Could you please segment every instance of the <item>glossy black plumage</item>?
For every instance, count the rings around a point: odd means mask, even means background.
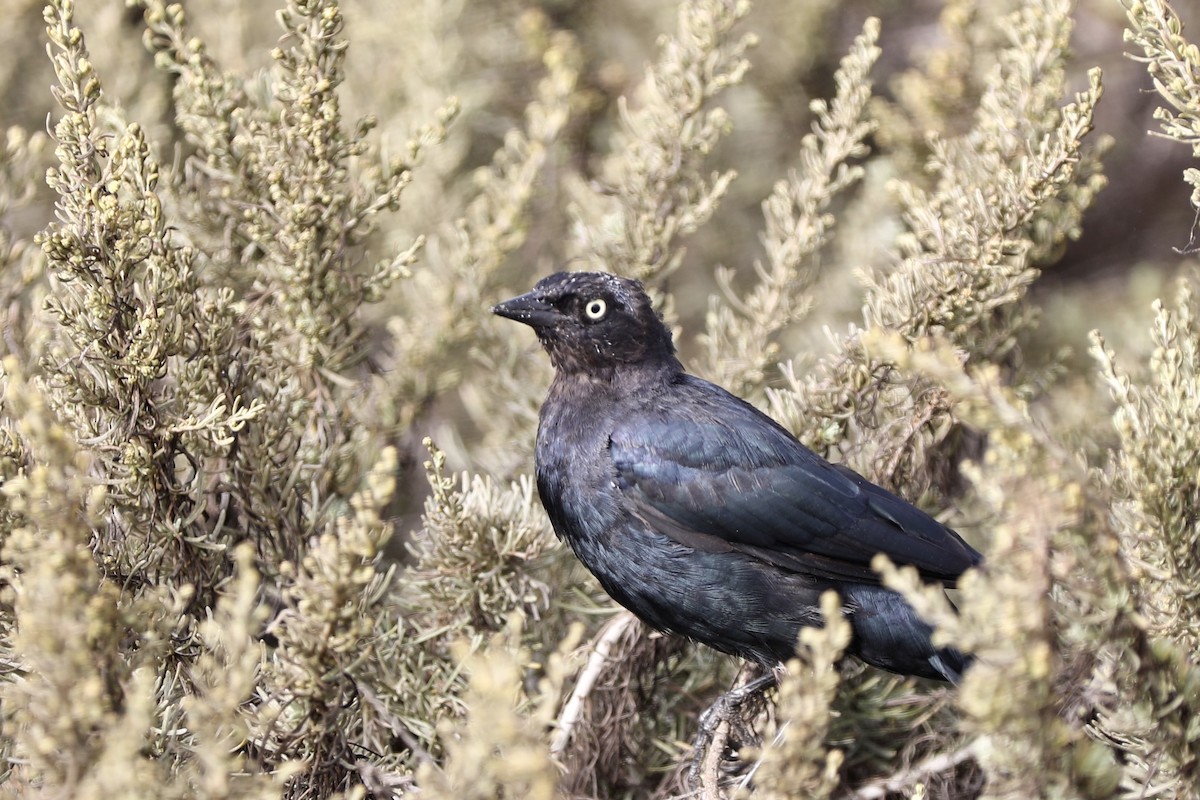
[[[723,651],[771,665],[792,656],[800,626],[819,624],[818,600],[824,589],[837,589],[855,634],[850,650],[868,663],[900,673],[955,681],[966,663],[957,651],[932,647],[929,628],[899,595],[882,587],[869,562],[879,552],[949,586],[981,557],[954,532],[890,492],[812,453],[772,419],[719,387],[683,372],[669,335],[639,283],[603,273],[558,273],[539,282],[533,291],[496,306],[494,312],[532,326],[557,370],[541,412],[537,446],[537,479],[540,496],[555,529],[613,597],[653,627],[685,635]]]

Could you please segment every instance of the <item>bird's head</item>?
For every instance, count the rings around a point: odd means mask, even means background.
[[[542,279],[530,292],[496,305],[492,310],[499,315],[532,326],[558,372],[566,374],[580,373],[595,376],[609,374],[624,366],[644,366],[677,365],[670,332],[654,309],[640,282],[605,273],[590,272],[560,273]]]

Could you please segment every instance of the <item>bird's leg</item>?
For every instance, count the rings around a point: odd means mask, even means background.
[[[723,759],[731,729],[735,722],[744,725],[744,709],[750,701],[761,699],[764,691],[778,683],[779,673],[775,670],[770,670],[730,690],[718,698],[699,718],[699,728],[693,743],[693,758],[689,773],[691,785],[715,784],[717,767]]]
[[[775,685],[778,680],[777,673],[773,670],[764,673],[744,684],[732,689],[721,696],[701,715],[699,720],[701,732],[710,731],[720,722],[724,719],[728,719],[733,712],[739,711],[746,701],[759,695],[767,689]]]

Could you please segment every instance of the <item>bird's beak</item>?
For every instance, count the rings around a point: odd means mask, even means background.
[[[552,325],[559,317],[559,312],[535,292],[530,292],[498,304],[491,309],[493,313],[537,328]]]

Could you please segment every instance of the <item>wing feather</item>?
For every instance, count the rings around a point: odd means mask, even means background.
[[[962,572],[980,562],[980,556],[953,531],[895,495],[872,484],[848,468],[832,465],[808,450],[767,416],[710,383],[688,378],[689,408],[700,412],[685,419],[665,408],[629,417],[611,434],[610,451],[619,487],[633,515],[682,544],[705,551],[738,550],[782,568],[832,578],[878,583],[869,563],[881,551],[896,563],[913,565],[926,577],[951,585]]]

